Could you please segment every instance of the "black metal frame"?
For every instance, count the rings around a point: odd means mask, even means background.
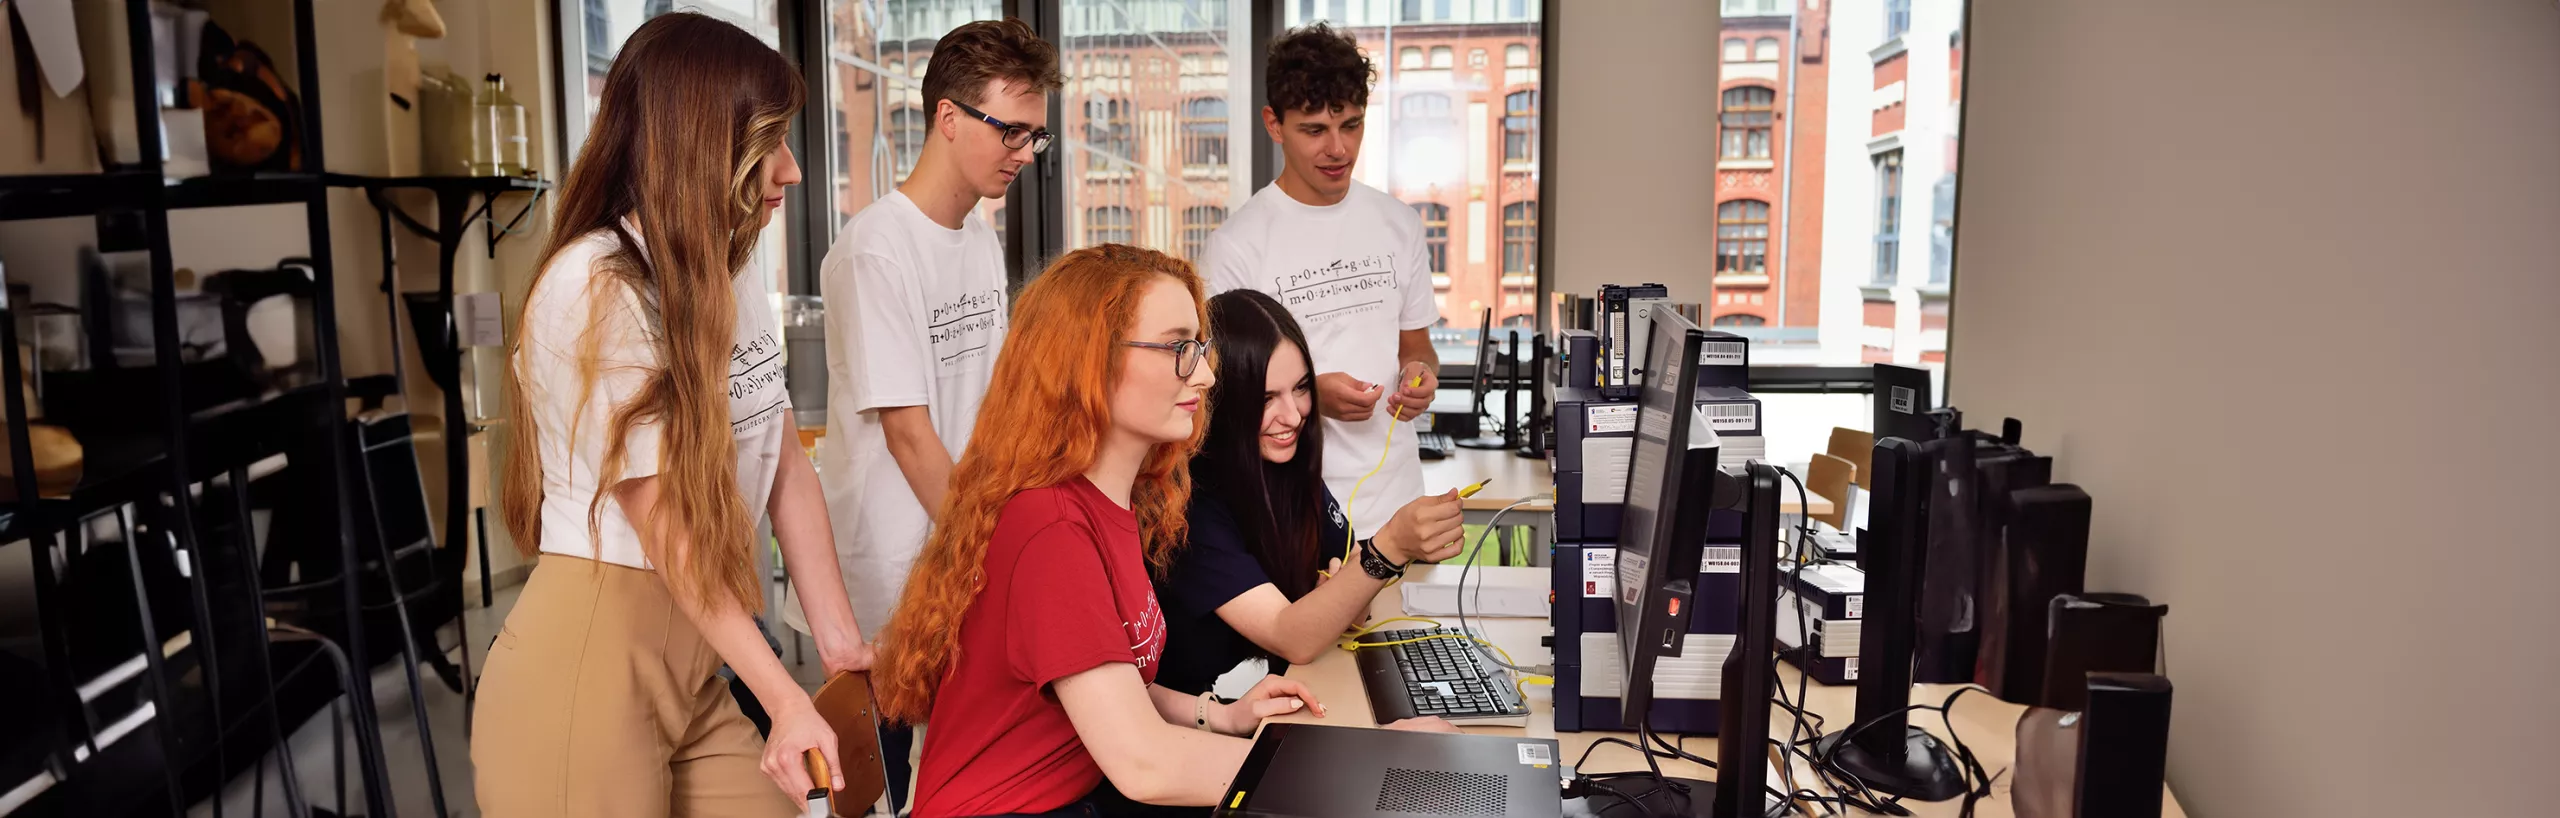
[[[142,629],[155,733],[159,737],[161,783],[173,813],[183,813],[188,795],[181,778],[196,760],[175,758],[179,716],[142,572],[144,545],[157,538],[188,579],[195,660],[206,672],[215,726],[212,759],[225,778],[231,769],[222,747],[230,725],[222,710],[213,608],[204,579],[208,553],[201,545],[191,489],[213,476],[228,474],[235,492],[244,491],[247,462],[272,453],[260,444],[233,445],[212,424],[268,421],[267,406],[308,404],[315,390],[332,410],[344,407],[345,383],[339,357],[326,189],[318,170],[327,167],[312,0],[294,0],[290,7],[300,100],[301,172],[228,175],[164,183],[157,94],[153,37],[147,24],[127,25],[138,163],[93,174],[0,177],[0,219],[56,218],[130,212],[138,218],[150,268],[150,307],[160,404],[159,452],[126,462],[90,461],[80,485],[66,498],[39,498],[30,448],[30,408],[17,384],[26,376],[15,353],[0,356],[16,490],[0,509],[0,538],[28,540],[38,579],[39,626],[52,682],[75,689],[56,564],[68,564],[66,534],[84,537],[87,522],[112,513],[123,531]],[[177,304],[168,214],[172,209],[302,203],[313,279],[312,331],[319,384],[200,411],[188,410],[177,331]],[[389,815],[391,790],[384,768],[371,686],[356,675],[369,666],[356,583],[337,587],[349,620],[346,650],[354,670],[343,683],[363,764],[368,813]],[[57,780],[88,781],[77,758],[94,758],[98,719],[84,708],[81,740],[52,749]],[[341,410],[321,413],[320,425],[336,486],[346,486],[345,416]],[[346,492],[332,488],[330,501],[341,564],[359,565]],[[137,536],[131,508],[146,502],[167,520],[159,538]],[[274,748],[290,761],[290,746],[270,689],[262,691]],[[0,299],[0,350],[17,347],[13,306]],[[250,647],[267,678],[274,676],[264,624]],[[147,0],[124,0],[128,23],[149,20]],[[120,781],[103,785],[146,796],[150,791]],[[255,544],[248,542],[241,557],[255,559]],[[228,600],[257,610],[258,599]]]

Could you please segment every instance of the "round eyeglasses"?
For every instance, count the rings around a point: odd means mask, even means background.
[[[1053,134],[1045,128],[1035,128],[998,119],[953,98],[951,103],[961,110],[1000,130],[1002,143],[1009,149],[1018,150],[1029,144],[1034,154],[1044,153],[1054,139]]]
[[[1124,346],[1165,351],[1175,354],[1175,368],[1177,377],[1187,379],[1196,371],[1198,364],[1208,356],[1210,349],[1210,341],[1199,339],[1186,339],[1167,343],[1161,342],[1123,341]]]

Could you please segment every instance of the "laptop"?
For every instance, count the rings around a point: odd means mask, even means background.
[[[1561,817],[1561,774],[1556,740],[1461,734],[1427,733],[1291,723],[1266,724],[1238,775],[1214,810],[1216,816],[1253,816],[1257,818],[1407,818],[1415,815]]]

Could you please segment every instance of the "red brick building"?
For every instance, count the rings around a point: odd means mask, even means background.
[[[1827,11],[1818,3],[1793,8],[1793,16],[1776,3],[1727,2],[1720,40],[1718,166],[1716,182],[1718,252],[1714,267],[1715,297],[1708,310],[1715,325],[1738,329],[1803,328],[1806,341],[1819,320],[1828,85]],[[1783,342],[1783,333],[1758,333],[1764,342]]]

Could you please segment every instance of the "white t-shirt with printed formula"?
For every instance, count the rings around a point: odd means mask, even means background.
[[[612,415],[660,368],[656,317],[644,307],[644,296],[595,267],[619,242],[610,231],[598,231],[559,252],[528,298],[523,320],[523,388],[537,423],[545,492],[541,508],[541,551],[653,569],[620,505],[608,495],[595,528],[589,526],[590,503],[596,495]],[[725,391],[740,488],[751,517],[762,517],[789,436],[784,419],[790,410],[780,354],[782,346],[764,274],[746,269],[733,277],[736,324]],[[659,473],[662,423],[646,420],[627,431],[625,457],[617,479],[645,477]],[[591,342],[596,361],[594,385],[581,406],[580,358]]]
[[[930,517],[889,452],[879,409],[926,406],[937,436],[955,461],[967,446],[1008,326],[1008,284],[1001,243],[993,230],[972,211],[957,231],[937,224],[901,192],[892,192],[859,211],[846,225],[821,264],[821,289],[827,309],[828,430],[818,449],[818,466],[854,616],[867,637],[884,630],[930,527]],[[786,621],[805,628],[791,618],[798,606],[786,606]]]
[[[1422,477],[1412,420],[1392,421],[1387,402],[1399,370],[1399,332],[1431,327],[1438,319],[1421,221],[1411,206],[1355,181],[1341,203],[1320,207],[1298,202],[1275,184],[1263,188],[1231,215],[1209,240],[1203,265],[1212,290],[1258,289],[1286,305],[1307,336],[1316,373],[1341,372],[1381,388],[1379,405],[1368,420],[1352,423],[1324,419],[1323,477],[1335,496],[1346,498],[1356,535],[1368,538],[1398,509],[1422,495]],[[1352,487],[1374,468],[1379,470],[1352,497]],[[1390,423],[1400,424],[1387,453]]]

